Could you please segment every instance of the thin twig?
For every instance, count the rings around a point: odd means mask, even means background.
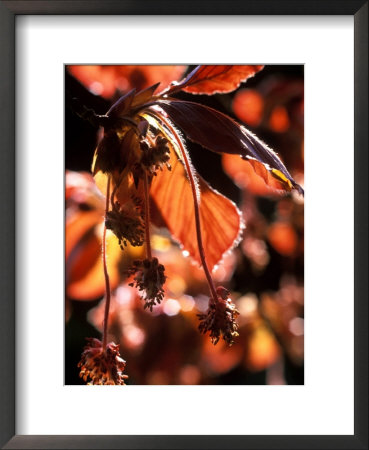
[[[104,270],[105,284],[106,295],[104,316],[103,329],[103,349],[105,350],[107,343],[107,336],[108,320],[110,305],[111,294],[110,285],[110,281],[107,267],[106,256],[106,224],[104,223],[102,250],[103,266]],[[109,174],[108,179],[106,192],[106,196],[105,219],[109,210],[110,194],[110,176]]]
[[[150,218],[149,197],[149,193],[148,178],[146,170],[144,172],[144,179],[145,201],[145,225],[146,245],[146,249],[147,257],[151,262],[152,256],[151,246],[150,239]]]

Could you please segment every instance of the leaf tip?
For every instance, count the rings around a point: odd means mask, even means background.
[[[299,184],[295,183],[294,187],[301,196],[304,197],[304,190]]]

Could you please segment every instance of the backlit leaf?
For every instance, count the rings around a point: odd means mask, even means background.
[[[194,94],[204,94],[211,95],[217,93],[226,93],[231,92],[237,88],[240,84],[242,82],[253,76],[265,66],[261,65],[203,65],[201,66],[197,66],[188,76],[178,83],[174,83],[174,86],[166,93],[169,94],[182,90]]]
[[[74,213],[71,217],[66,219],[66,231],[65,254],[67,260],[72,251],[77,244],[83,237],[86,233],[98,223],[102,221],[102,213],[97,211],[93,210],[91,211],[79,211]]]
[[[68,297],[77,300],[92,300],[103,296],[105,291],[105,282],[104,278],[101,252],[105,202],[103,197],[98,190],[91,175],[69,171],[67,171],[66,176],[66,235],[65,242],[66,274],[66,293]],[[119,279],[118,264],[121,254],[117,239],[107,232],[107,260],[112,288],[117,286]]]
[[[159,226],[165,225],[176,240],[182,244],[183,249],[187,250],[194,260],[201,264],[196,234],[193,197],[190,185],[183,165],[175,153],[172,146],[170,163],[172,167],[171,171],[165,169],[153,179],[150,191],[152,199],[152,218],[154,223]],[[241,218],[237,207],[228,199],[210,187],[203,178],[199,178],[201,230],[206,257],[210,270],[222,259],[223,254],[233,246],[238,240],[241,228]]]
[[[77,300],[92,300],[103,296],[105,292],[105,282],[101,252],[101,248],[102,244],[100,236],[97,235],[96,229],[92,228],[74,248],[70,254],[66,262],[66,292],[68,297]],[[119,278],[118,263],[121,257],[121,251],[116,237],[111,233],[107,233],[106,243],[107,259],[107,266],[110,280],[111,288],[114,289],[118,286]],[[66,233],[68,237],[68,227]]]
[[[242,158],[247,159],[256,168],[261,165],[253,162],[254,161],[263,164],[264,168],[271,173],[273,177],[277,177],[287,191],[294,187],[303,195],[303,190],[294,180],[276,153],[254,135],[248,130],[226,115],[206,106],[191,102],[170,99],[158,101],[158,104],[183,131],[188,138],[208,149],[218,153],[239,154]],[[263,177],[265,182],[268,183],[268,177]]]

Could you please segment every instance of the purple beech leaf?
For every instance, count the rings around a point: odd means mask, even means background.
[[[160,82],[159,82],[141,91],[134,96],[131,106],[131,108],[137,108],[137,107],[142,105],[145,103],[150,101],[155,91],[160,84]]]
[[[293,188],[303,195],[303,190],[295,181],[276,153],[249,131],[228,116],[207,106],[192,102],[176,100],[177,99],[165,99],[156,102],[168,115],[173,122],[182,130],[189,139],[212,151],[219,153],[239,154],[242,158],[251,162],[255,169],[255,163],[261,163],[270,172],[273,177],[278,178],[287,192]]]
[[[136,90],[137,89],[133,89],[118,99],[110,108],[106,114],[107,116],[112,117],[118,118],[123,116],[125,115],[130,111],[133,100],[135,96]]]

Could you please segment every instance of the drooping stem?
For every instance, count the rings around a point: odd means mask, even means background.
[[[152,256],[151,246],[150,239],[150,218],[149,197],[149,191],[148,176],[146,171],[144,171],[144,184],[145,206],[145,231],[146,251],[147,257],[151,262]]]
[[[107,266],[106,257],[106,226],[104,222],[102,249],[103,266],[105,282],[105,306],[103,326],[103,349],[105,349],[107,344],[107,333],[110,304],[111,295],[110,282]],[[108,177],[106,192],[105,218],[109,210],[110,198],[110,174]]]
[[[187,153],[187,151],[174,127],[160,114],[160,118],[167,128],[168,128],[178,144],[180,148],[181,152],[188,176],[190,183],[193,197],[195,217],[196,233],[199,252],[201,261],[207,280],[213,301],[217,301],[218,297],[214,283],[209,269],[207,264],[204,250],[203,245],[201,229],[201,225],[199,204],[199,200],[197,194],[195,181],[194,177]]]
[[[115,184],[113,191],[112,191],[110,200],[112,207],[114,204],[114,197],[123,179],[123,172],[122,172],[118,180]]]

